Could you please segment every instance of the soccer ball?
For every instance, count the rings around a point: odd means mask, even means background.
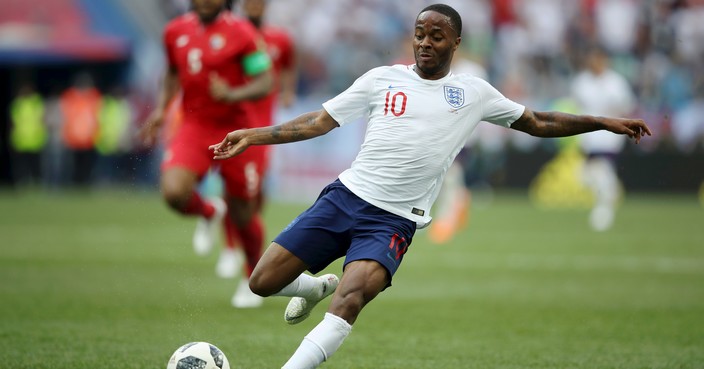
[[[214,345],[206,342],[191,342],[182,346],[175,351],[171,357],[167,365],[167,369],[230,369],[229,363],[223,352]]]

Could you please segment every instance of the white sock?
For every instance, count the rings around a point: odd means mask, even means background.
[[[321,282],[318,278],[305,274],[301,274],[292,282],[273,295],[274,296],[300,297],[307,298],[316,298],[320,297],[321,291]]]
[[[343,319],[330,313],[326,313],[324,319],[305,337],[296,351],[293,355],[281,369],[312,369],[316,368],[334,354],[349,334],[353,327]]]
[[[617,203],[619,194],[619,182],[617,173],[612,163],[606,159],[600,158],[595,158],[587,161],[584,166],[583,172],[584,184],[591,189],[594,194],[596,205],[608,206],[613,207]]]

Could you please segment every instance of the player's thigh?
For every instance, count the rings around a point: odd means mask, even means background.
[[[274,241],[305,262],[308,266],[308,270],[313,274],[320,272],[336,260],[344,256],[350,245],[349,233],[355,222],[355,217],[345,203],[353,200],[343,189],[342,183],[335,181],[326,187],[311,207],[307,209],[286,226],[276,237]]]
[[[189,168],[174,166],[163,170],[160,181],[160,186],[163,196],[168,199],[176,198],[189,197],[195,189],[199,179],[198,174]]]
[[[227,196],[239,199],[257,201],[261,192],[263,175],[264,175],[263,153],[257,146],[246,150],[241,154],[225,161],[219,163],[219,170],[223,180]]]
[[[412,221],[373,206],[369,204],[357,217],[352,235],[351,245],[347,252],[345,259],[345,268],[354,261],[363,260],[374,260],[388,271],[388,287],[392,280],[412,242],[416,229],[416,224]]]
[[[212,160],[212,154],[207,148],[207,143],[213,140],[201,130],[196,123],[184,123],[170,142],[164,153],[161,165],[161,188],[166,197],[179,194],[190,196],[191,192],[196,188],[197,183],[207,172],[211,165]]]
[[[305,262],[277,243],[273,242],[266,250],[255,267],[250,279],[250,287],[254,293],[264,296],[268,296],[279,291],[293,281],[309,267],[304,263]]]

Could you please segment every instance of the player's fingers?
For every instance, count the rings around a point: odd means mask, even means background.
[[[628,127],[624,127],[625,130],[624,133],[626,135],[630,138],[634,138],[636,135],[636,134],[634,130]]]
[[[643,136],[645,135],[645,130],[641,127],[635,127],[634,130],[636,134],[635,137],[635,143],[638,144]]]
[[[213,73],[211,73],[210,76],[210,82],[209,89],[211,93],[214,97],[218,97],[220,96],[224,86],[224,82],[223,81],[220,77]]]
[[[220,153],[222,155],[218,155],[219,158],[224,159],[230,158],[240,154],[241,153],[245,150],[246,146],[244,143],[240,142],[236,144],[230,144],[227,148],[227,149]]]
[[[227,159],[233,157],[239,153],[236,149],[236,147],[231,147],[226,150],[218,151],[214,151],[214,156],[213,158],[217,160],[222,160]]]
[[[217,156],[221,155],[225,152],[227,151],[226,146],[224,146],[224,143],[220,143],[220,144],[211,145],[210,147],[213,152],[214,155]]]
[[[218,144],[212,146],[210,146],[214,148],[211,150],[218,152],[224,152],[228,150],[229,146],[231,146],[231,144],[225,140],[224,141]]]
[[[645,134],[650,135],[652,135],[652,131],[651,133],[649,126],[641,119],[637,119],[639,120],[635,120],[635,123],[633,129],[636,129],[640,135],[645,136]]]
[[[644,136],[646,132],[649,136],[653,136],[652,135],[650,128],[647,125],[643,123],[643,130],[644,132],[643,134]]]
[[[222,101],[225,100],[226,90],[224,86],[221,82],[215,82],[210,85],[210,93],[213,98],[218,101]]]

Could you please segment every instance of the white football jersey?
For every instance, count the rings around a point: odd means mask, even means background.
[[[572,95],[582,110],[581,113],[599,116],[623,117],[632,112],[635,104],[635,98],[627,79],[612,70],[608,70],[599,75],[585,71],[578,74],[572,84]],[[579,138],[582,149],[588,153],[617,153],[621,151],[626,141],[626,135],[617,135],[604,130],[583,133]]]
[[[446,171],[479,122],[484,121],[507,127],[521,116],[524,111],[524,106],[507,99],[486,81],[467,74],[450,74],[438,80],[423,80],[414,70],[414,65],[397,65],[372,69],[358,79],[344,92],[323,104],[324,108],[341,126],[362,117],[367,118],[368,122],[365,138],[360,151],[349,169],[339,175],[341,182],[362,199],[380,208],[413,221],[421,228],[430,223],[430,209],[438,194]]]

